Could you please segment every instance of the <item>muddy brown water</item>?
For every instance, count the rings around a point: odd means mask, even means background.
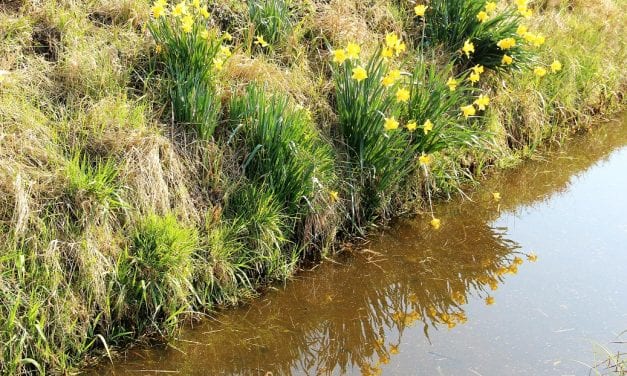
[[[362,252],[351,252],[325,262],[243,306],[216,314],[214,318],[184,329],[179,338],[167,346],[146,349],[133,348],[111,365],[97,370],[93,374],[116,375],[289,375],[345,374],[424,375],[588,375],[587,364],[595,363],[594,343],[606,345],[627,327],[627,116],[620,121],[609,123],[582,137],[577,137],[558,152],[488,179],[470,199],[458,199],[436,206],[435,211],[443,226],[437,231],[430,228],[426,217],[399,221],[386,231],[373,237]],[[501,200],[496,203],[491,192],[500,192]]]

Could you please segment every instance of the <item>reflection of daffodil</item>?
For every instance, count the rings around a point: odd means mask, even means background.
[[[516,256],[513,261],[513,262],[515,265],[519,265],[523,264],[523,262],[522,258],[521,258],[517,256]]]
[[[534,253],[529,253],[531,254],[527,255],[527,259],[531,262],[536,262],[538,258],[538,256]]]
[[[495,301],[494,297],[490,296],[489,296],[485,298],[485,301],[486,305],[493,305]]]
[[[399,345],[390,345],[389,353],[393,355],[399,353],[398,346]]]
[[[441,226],[441,220],[437,218],[433,218],[430,222],[430,226],[431,225],[433,229],[438,230]]]
[[[493,192],[492,194],[493,200],[498,202],[499,201],[501,200],[501,196],[499,192]]]

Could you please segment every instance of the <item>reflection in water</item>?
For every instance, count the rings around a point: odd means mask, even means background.
[[[172,343],[172,348],[130,351],[125,362],[119,361],[115,368],[99,369],[97,374],[146,374],[148,370],[177,371],[185,375],[237,374],[327,374],[361,373],[365,375],[381,373],[383,365],[394,364],[394,359],[406,342],[402,339],[406,333],[420,331],[428,340],[434,334],[451,335],[462,326],[474,324],[466,312],[469,305],[499,305],[494,293],[505,281],[524,269],[537,256],[510,238],[511,228],[493,225],[503,213],[518,213],[565,191],[574,177],[618,147],[627,144],[627,131],[624,127],[608,125],[593,135],[574,141],[567,150],[554,155],[550,161],[528,164],[522,168],[493,177],[471,200],[455,201],[441,205],[436,209],[443,226],[435,231],[424,221],[401,220],[358,252],[346,253],[311,270],[302,273],[295,279],[245,306],[222,313],[198,326],[184,330],[179,341]],[[417,364],[399,364],[391,374],[415,374]],[[493,192],[499,192],[501,197],[494,197]]]

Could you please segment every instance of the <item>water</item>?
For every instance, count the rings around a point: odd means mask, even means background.
[[[184,375],[244,374],[248,375],[319,374],[448,375],[587,375],[589,370],[583,363],[594,364],[593,343],[606,344],[627,328],[627,130],[625,120],[603,126],[590,135],[576,138],[557,154],[491,178],[469,199],[460,199],[436,206],[436,216],[442,219],[442,227],[436,231],[428,227],[428,217],[401,221],[363,247],[365,251],[348,253],[302,273],[284,286],[279,286],[247,305],[217,314],[213,319],[183,330],[180,339],[166,347],[131,350],[113,366],[96,371],[100,374],[130,375],[176,373]],[[499,192],[503,199],[496,203],[491,192]]]

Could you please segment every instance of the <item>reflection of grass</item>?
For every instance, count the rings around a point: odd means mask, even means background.
[[[619,351],[614,352],[605,346],[599,344],[595,344],[595,362],[591,369],[591,374],[607,376],[623,376],[627,375],[627,353]],[[613,343],[623,344],[627,344],[627,341],[617,341]],[[619,339],[623,335],[627,333],[627,330],[618,335]]]

